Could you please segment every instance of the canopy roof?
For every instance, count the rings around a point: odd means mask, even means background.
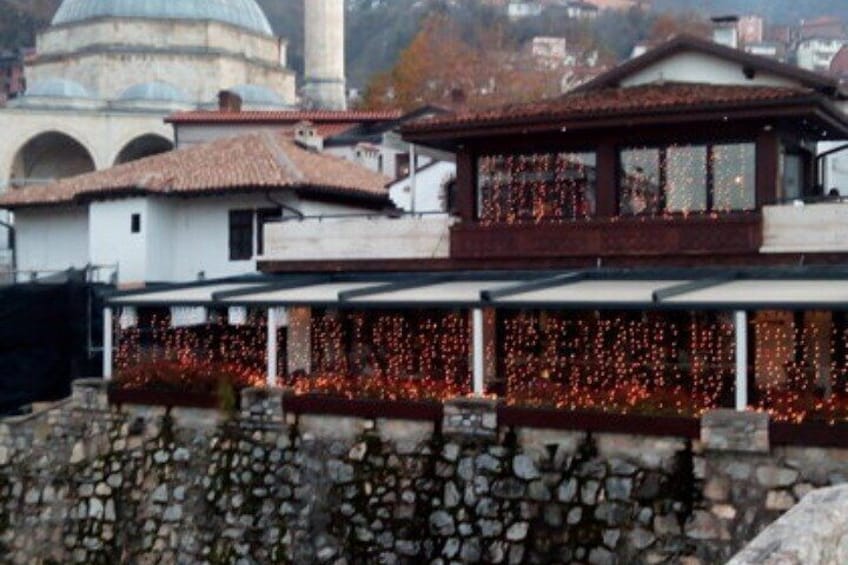
[[[284,276],[238,281],[228,280],[120,293],[106,301],[114,306],[253,306],[260,307],[311,306],[355,309],[366,308],[402,309],[409,308],[460,308],[469,307],[616,310],[752,310],[771,309],[804,310],[817,309],[848,310],[848,269],[801,269],[727,270],[713,269],[619,270],[597,270],[562,272],[511,272],[404,274]]]

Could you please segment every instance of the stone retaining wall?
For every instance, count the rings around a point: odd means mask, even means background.
[[[764,531],[747,547],[730,561],[727,565],[758,565],[765,564],[798,565],[821,564],[841,564],[848,563],[848,487],[844,485],[817,490],[806,495],[801,502]]]
[[[728,412],[707,419],[703,441],[524,428],[499,429],[492,404],[461,402],[446,408],[445,434],[429,422],[306,415],[283,417],[278,391],[249,391],[243,398],[244,412],[227,416],[216,411],[108,406],[98,384],[78,383],[73,400],[32,417],[7,420],[0,427],[0,555],[10,562],[147,563],[596,563],[722,563],[812,488],[843,482],[848,474],[848,452],[834,449],[770,448],[761,441],[757,449],[740,451],[732,438],[747,427],[761,435],[763,419],[739,422]]]

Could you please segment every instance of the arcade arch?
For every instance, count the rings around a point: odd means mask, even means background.
[[[151,134],[140,135],[128,142],[119,152],[115,159],[114,164],[117,165],[125,163],[172,150],[174,147],[172,141],[158,134]]]
[[[48,131],[34,136],[18,149],[13,160],[10,175],[10,185],[15,186],[20,186],[28,184],[39,184],[88,172],[95,171],[95,162],[89,150],[80,142],[70,135],[57,131]]]

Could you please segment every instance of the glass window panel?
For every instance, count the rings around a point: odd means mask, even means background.
[[[703,211],[707,210],[707,151],[706,146],[671,146],[667,148],[666,163],[666,184],[665,191],[666,210],[672,212],[680,212]]]
[[[660,149],[640,148],[630,148],[620,151],[619,201],[621,215],[656,214],[661,210],[660,191]]]
[[[802,184],[804,164],[801,155],[786,153],[782,155],[782,181],[782,199],[789,200],[801,198],[803,193]]]
[[[478,216],[482,223],[535,223],[551,221],[563,221],[584,218],[594,214],[596,202],[596,155],[588,153],[544,153],[513,155],[493,155],[480,157],[478,161],[478,192],[477,196]]]
[[[716,210],[750,210],[755,208],[755,185],[756,179],[755,146],[752,142],[734,144],[714,145],[713,152],[714,202],[712,207]]]

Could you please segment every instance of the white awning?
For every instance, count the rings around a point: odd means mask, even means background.
[[[482,301],[482,292],[487,291],[495,291],[516,285],[522,281],[516,280],[462,280],[458,281],[425,283],[418,286],[382,290],[378,289],[373,293],[364,293],[345,299],[348,304],[364,304],[431,305],[460,305],[477,303]]]
[[[702,307],[719,306],[745,308],[758,307],[787,308],[822,305],[827,306],[848,305],[848,280],[820,279],[744,279],[729,281],[704,288],[689,291],[663,300],[664,304],[684,306],[689,305]]]
[[[193,305],[212,304],[216,302],[212,295],[221,292],[227,292],[239,290],[244,290],[257,287],[257,283],[235,283],[229,282],[204,285],[182,286],[177,286],[161,290],[143,290],[114,296],[107,301],[113,305],[136,305],[140,306],[147,305]]]
[[[340,301],[339,293],[354,291],[372,287],[377,287],[385,285],[386,281],[375,281],[365,282],[359,281],[357,282],[335,282],[314,284],[278,289],[268,288],[264,290],[260,289],[254,292],[220,298],[222,302],[227,304],[256,305],[289,305],[332,304]]]
[[[433,273],[419,277],[393,275],[347,280],[331,277],[297,277],[235,282],[231,280],[199,285],[176,285],[170,288],[157,288],[115,295],[106,301],[109,306],[254,306],[259,307],[312,306],[333,306],[355,308],[481,307],[591,309],[623,309],[740,310],[771,309],[848,309],[848,273],[844,276],[839,272],[812,272],[807,279],[795,273],[755,274],[691,271],[658,273],[643,272],[615,271],[600,273],[587,271],[554,275],[547,273],[490,274],[447,274]]]
[[[610,305],[650,305],[654,303],[654,292],[680,285],[690,281],[672,280],[600,280],[584,279],[573,281],[565,281],[559,285],[540,288],[493,297],[492,301],[494,305],[526,305],[546,306],[569,305],[578,306],[582,305],[599,307]]]

